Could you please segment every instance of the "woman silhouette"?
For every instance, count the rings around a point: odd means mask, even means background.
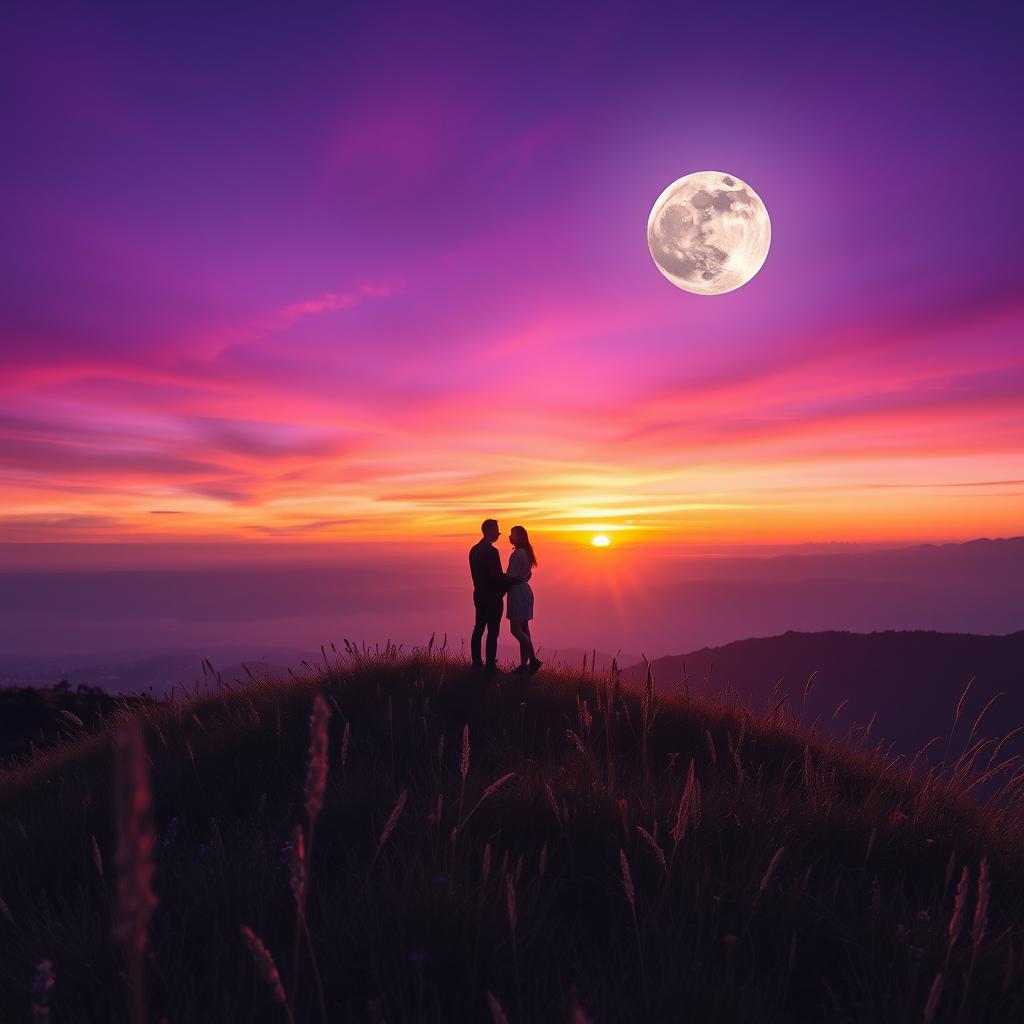
[[[508,575],[519,578],[520,582],[510,585],[507,592],[507,615],[513,636],[520,642],[521,665],[514,671],[535,673],[543,663],[537,659],[531,637],[529,624],[534,612],[534,595],[529,583],[533,569],[538,563],[526,529],[517,525],[510,530],[509,539],[514,547],[508,562]]]

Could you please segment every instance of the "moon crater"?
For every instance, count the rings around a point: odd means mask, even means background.
[[[764,203],[749,185],[734,176],[715,171],[702,171],[683,176],[666,188],[655,203],[648,220],[648,243],[651,254],[661,273],[678,288],[697,294],[720,294],[736,289],[751,279],[764,263],[770,244],[770,220]]]

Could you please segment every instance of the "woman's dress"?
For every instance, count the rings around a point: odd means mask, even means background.
[[[528,552],[521,548],[516,548],[511,554],[508,565],[508,574],[518,577],[524,581],[510,586],[507,592],[507,618],[513,621],[525,621],[533,618],[534,608],[534,594],[528,582],[532,575]]]

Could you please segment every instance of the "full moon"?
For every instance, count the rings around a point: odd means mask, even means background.
[[[647,233],[650,252],[659,270],[671,283],[688,292],[704,295],[722,294],[740,287],[755,276],[765,261],[770,246],[771,224],[765,204],[751,187],[735,176],[718,171],[700,171],[681,177],[666,188],[656,201],[649,216]]]

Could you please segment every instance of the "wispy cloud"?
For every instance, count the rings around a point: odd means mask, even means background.
[[[976,45],[951,69],[941,21],[892,23],[893,52],[862,76],[862,36],[842,37],[822,70],[796,14],[774,17],[768,47],[760,24],[737,22],[731,41],[740,77],[680,119],[677,66],[651,59],[649,18],[641,11],[593,12],[589,19],[504,20],[501,31],[433,9],[394,18],[246,19],[236,47],[196,46],[174,16],[149,10],[131,24],[64,11],[45,17],[29,5],[16,15],[10,76],[17,107],[8,185],[9,260],[0,316],[0,530],[36,537],[337,539],[446,538],[489,512],[518,515],[554,535],[599,521],[640,533],[725,544],[993,533],[1022,519],[1019,467],[1024,449],[1024,309],[1012,271],[1020,244],[1004,219],[947,199],[961,176],[962,153],[1014,180],[1024,149],[1006,134],[1017,55],[994,18],[971,23]],[[706,300],[676,291],[652,267],[643,228],[657,192],[694,164],[733,166],[767,198],[775,227],[769,261],[748,287]],[[711,80],[720,71],[711,52],[691,55],[688,76]],[[682,7],[658,26],[667,39],[688,28]],[[904,90],[909,75],[936,85],[927,96]],[[968,73],[974,51],[986,54],[985,75]],[[868,157],[886,152],[884,183]],[[763,118],[748,103],[754,90],[771,116]],[[273,75],[257,55],[275,53]]]

